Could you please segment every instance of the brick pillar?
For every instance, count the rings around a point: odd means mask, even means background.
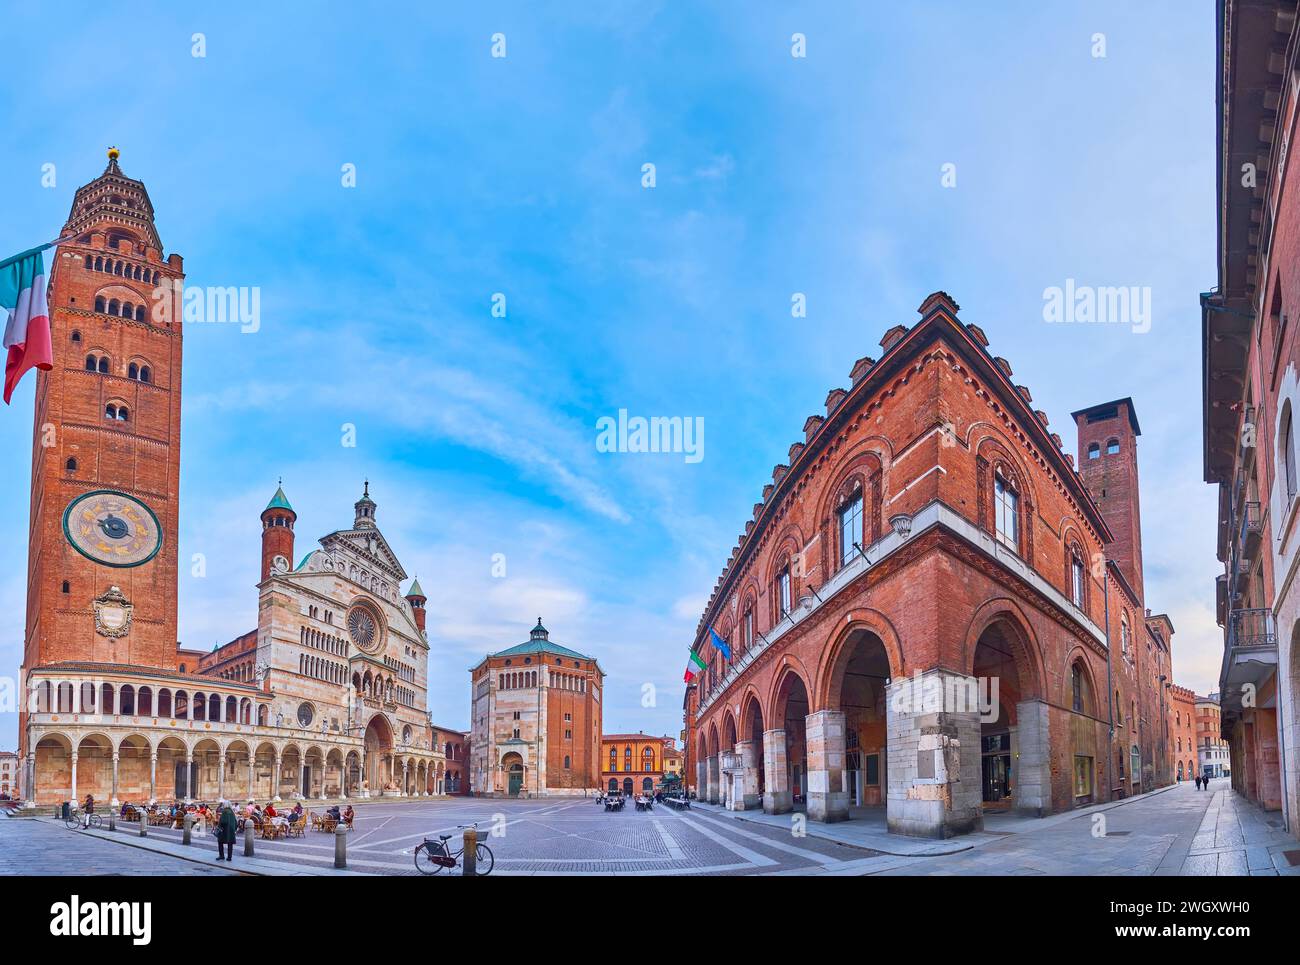
[[[708,782],[707,759],[700,759],[696,761],[696,791],[697,799],[702,800],[707,799],[707,786]]]
[[[736,744],[736,751],[741,755],[742,763],[738,790],[733,799],[732,808],[736,810],[755,810],[761,807],[762,801],[759,791],[759,779],[758,756],[761,750],[752,739],[740,741]]]
[[[789,778],[785,729],[766,730],[763,735],[764,766],[766,787],[763,796],[762,806],[764,811],[770,814],[779,814],[791,812],[793,805]]]
[[[1044,816],[1050,812],[1051,788],[1048,705],[1043,700],[1026,700],[1017,704],[1016,744],[1014,748],[1017,755],[1013,762],[1013,802],[1017,813],[1038,817]]]
[[[962,690],[969,678],[941,670],[931,670],[915,677],[894,679],[887,688],[888,793],[886,814],[890,832],[940,839],[982,829],[982,799],[979,709],[945,710],[947,694]]]
[[[848,820],[848,796],[844,788],[843,775],[846,758],[845,715],[841,711],[822,710],[805,717],[808,753],[807,792],[807,812],[809,819],[824,822]]]
[[[714,755],[707,759],[707,802],[715,804],[719,803],[720,797],[720,773],[718,756]]]

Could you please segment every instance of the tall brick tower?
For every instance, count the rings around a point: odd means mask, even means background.
[[[282,487],[278,487],[273,497],[261,515],[263,524],[261,573],[260,581],[266,580],[278,563],[282,562],[285,569],[291,569],[294,553],[294,526],[296,515],[283,491]]]
[[[157,290],[172,291],[178,306],[184,274],[180,255],[164,256],[145,185],[122,174],[116,149],[110,149],[107,169],[95,180],[77,190],[61,236],[72,239],[59,246],[50,275],[49,305],[55,359],[53,369],[38,375],[35,404],[25,668],[69,660],[123,663],[175,669],[177,656],[177,551],[182,335],[177,312],[158,311]]]
[[[1136,439],[1141,433],[1131,398],[1125,398],[1072,412],[1077,427],[1079,468],[1084,483],[1112,532],[1115,541],[1106,548],[1107,558],[1117,564],[1140,600],[1144,599],[1142,567],[1138,469]]]

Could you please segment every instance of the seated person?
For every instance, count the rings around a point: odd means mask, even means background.
[[[326,810],[326,816],[336,821],[340,820],[341,816],[340,808],[335,804]]]
[[[272,802],[269,802],[263,812],[264,817],[273,819],[277,817],[278,814]]]
[[[342,813],[342,820],[350,825],[353,821],[354,817],[354,810],[352,806],[348,805],[344,809]]]

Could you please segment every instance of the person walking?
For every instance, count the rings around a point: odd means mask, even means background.
[[[88,793],[83,802],[83,807],[82,824],[83,830],[89,828],[90,818],[94,811],[94,800],[92,795]]]
[[[238,821],[234,810],[229,803],[223,803],[218,822],[217,840],[218,844],[218,860],[222,860],[224,851],[224,860],[233,862],[233,846],[235,842],[238,828]]]

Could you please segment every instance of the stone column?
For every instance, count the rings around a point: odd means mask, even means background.
[[[277,802],[282,800],[279,793],[280,789],[281,773],[281,758],[278,751],[275,756],[273,774],[272,800]]]
[[[764,812],[771,814],[789,813],[793,807],[792,793],[790,789],[785,729],[773,729],[763,732],[764,769],[766,786],[762,801]]]
[[[733,796],[732,807],[737,810],[755,810],[761,807],[762,802],[759,790],[759,778],[758,755],[761,751],[756,742],[751,739],[740,741],[736,744],[736,752],[741,755],[742,768],[738,782],[739,786]]]
[[[151,753],[150,764],[150,798],[149,803],[153,804],[157,802],[156,789],[156,771],[158,758],[156,753]]]
[[[340,789],[340,794],[342,799],[348,799],[348,783],[350,775],[350,769],[345,755],[341,766]]]
[[[1017,704],[1017,718],[1016,739],[1018,756],[1013,760],[1013,802],[1017,813],[1041,817],[1050,812],[1051,787],[1048,704],[1041,700],[1025,700]],[[1127,765],[1128,750],[1126,745],[1124,750]]]
[[[26,778],[23,790],[25,798],[25,806],[31,808],[35,808],[36,768],[36,756],[34,750],[29,753],[26,762]]]
[[[218,798],[223,800],[225,796],[224,787],[224,773],[226,768],[227,760],[225,753],[221,752],[219,756],[218,785]]]
[[[720,802],[720,766],[719,759],[717,755],[707,758],[708,776],[708,789],[707,802],[715,804]]]
[[[404,797],[409,794],[409,772],[408,762],[404,760],[402,770],[403,778],[401,792]]]
[[[186,790],[185,803],[192,803],[194,795],[194,778],[193,757],[192,753],[187,752],[185,766],[185,786]]]
[[[944,670],[932,670],[906,678],[896,678],[887,688],[888,797],[886,818],[891,832],[942,839],[982,828],[982,789],[978,700],[955,701],[952,696],[966,691],[973,679]]]
[[[119,790],[119,755],[116,751],[112,757],[112,792],[110,802],[111,806],[115,808],[119,806],[118,792]]]
[[[845,715],[842,711],[822,710],[805,717],[808,761],[807,782],[807,813],[810,820],[829,822],[848,820],[848,793],[844,790],[843,775],[846,758]]]
[[[696,785],[697,798],[700,800],[706,800],[707,796],[708,774],[707,759],[700,759],[696,761],[696,770],[697,774]]]
[[[254,799],[255,793],[255,756],[256,750],[252,749],[249,753],[248,764],[248,799]]]
[[[74,750],[70,757],[71,765],[71,779],[70,788],[71,798],[74,804],[79,800],[77,792],[77,776],[78,754]]]

